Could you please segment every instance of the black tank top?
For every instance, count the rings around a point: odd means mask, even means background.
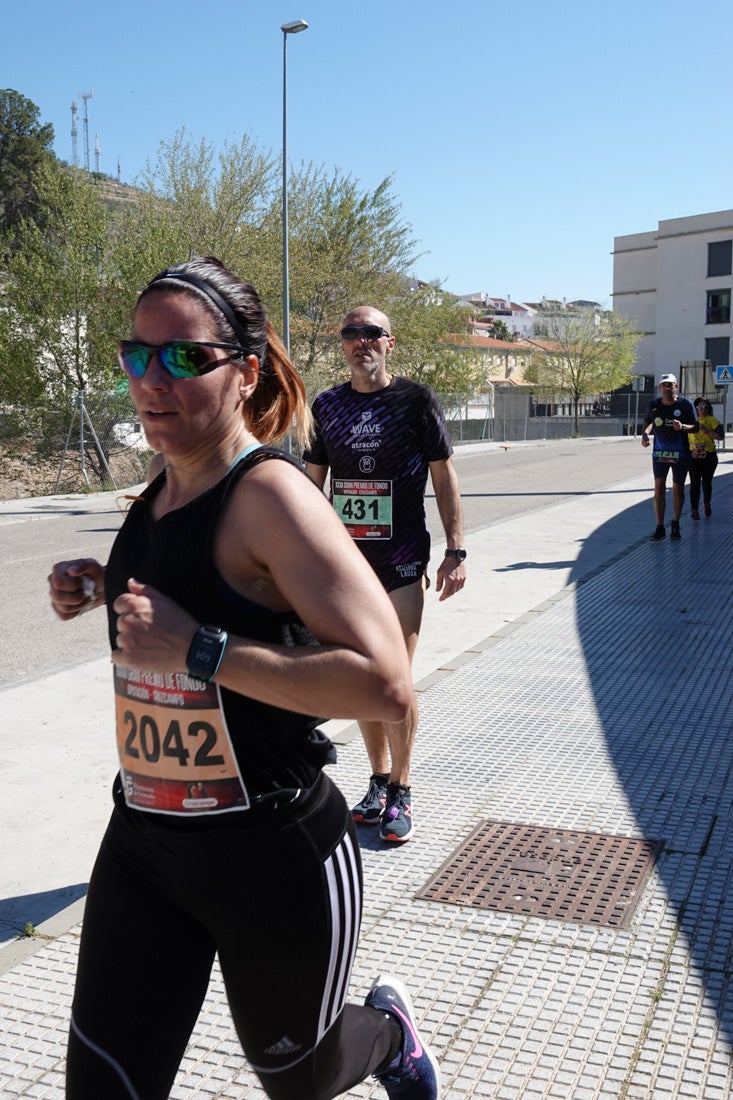
[[[238,635],[281,645],[319,644],[294,612],[276,613],[239,595],[228,585],[213,563],[213,546],[219,521],[231,490],[252,467],[262,461],[276,459],[288,461],[302,472],[297,463],[277,450],[262,447],[240,460],[217,485],[178,509],[155,520],[150,505],[165,483],[164,472],[147,487],[140,500],[133,503],[114,543],[107,566],[105,587],[110,643],[115,648],[116,618],[111,606],[118,595],[126,590],[129,577],[154,586],[190,613],[199,623],[212,624]],[[311,787],[324,764],[336,762],[335,747],[317,726],[321,720],[263,703],[222,688],[222,703],[241,774],[253,803],[272,792]]]

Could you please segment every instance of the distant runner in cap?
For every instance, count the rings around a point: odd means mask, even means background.
[[[658,542],[666,537],[664,522],[665,512],[666,480],[670,468],[672,469],[673,489],[673,518],[671,523],[670,538],[677,541],[681,538],[679,522],[684,502],[684,484],[688,472],[690,456],[689,434],[698,430],[697,415],[691,401],[678,395],[677,377],[667,372],[659,380],[660,397],[652,401],[643,425],[642,447],[650,447],[649,435],[653,433],[654,506],[656,525],[651,541]]]

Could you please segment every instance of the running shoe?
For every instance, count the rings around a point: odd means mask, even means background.
[[[678,521],[672,521],[671,526],[670,539],[677,541],[681,540],[681,535]]]
[[[695,509],[690,512],[690,518],[694,521],[700,521],[700,517],[699,510]]]
[[[368,790],[364,797],[352,810],[352,817],[355,822],[368,825],[379,825],[386,802],[388,785],[388,776],[381,774],[373,774],[370,779]]]
[[[413,832],[411,800],[411,788],[395,783],[390,783],[387,788],[385,805],[381,820],[380,838],[385,841],[401,843],[409,840]]]
[[[666,536],[664,525],[659,524],[656,528],[655,531],[651,537],[650,541],[659,541],[663,540]]]
[[[704,502],[704,513],[706,517],[710,518],[712,514],[711,506],[709,502]]]
[[[440,1071],[436,1060],[419,1036],[414,1019],[414,1010],[408,993],[402,982],[390,976],[380,976],[367,996],[365,1004],[396,1019],[404,1033],[402,1048],[392,1064],[382,1072],[374,1075],[385,1089],[390,1100],[440,1100]]]

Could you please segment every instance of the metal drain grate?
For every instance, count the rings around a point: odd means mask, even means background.
[[[624,928],[640,897],[646,879],[662,846],[662,842],[618,836],[484,820],[416,895],[420,899],[488,909],[521,915],[538,916],[581,924]]]

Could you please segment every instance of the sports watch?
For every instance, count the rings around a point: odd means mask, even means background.
[[[218,671],[228,639],[227,632],[217,627],[201,625],[196,631],[188,651],[186,659],[186,667],[189,674],[208,683]]]
[[[453,558],[461,562],[465,560],[467,556],[467,551],[463,548],[458,548],[454,549],[446,549],[444,553],[444,558]]]

